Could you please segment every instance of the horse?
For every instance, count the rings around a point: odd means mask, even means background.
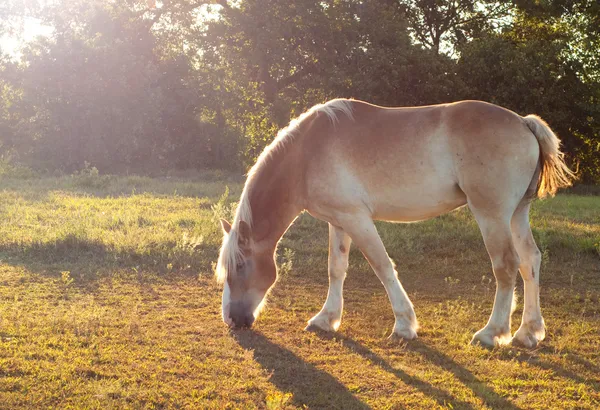
[[[328,292],[322,310],[308,321],[307,330],[336,331],[341,323],[343,304],[343,290],[351,241],[360,249],[387,292],[395,318],[392,336],[410,340],[417,336],[418,324],[413,306],[377,232],[374,220],[406,223],[426,220],[468,205],[480,229],[496,280],[495,300],[489,322],[473,336],[472,343],[490,347],[511,343],[532,348],[545,338],[545,326],[540,307],[539,290],[541,256],[529,226],[529,205],[535,197],[543,197],[571,184],[575,176],[565,163],[559,140],[546,122],[536,115],[521,116],[503,107],[480,101],[466,101],[418,107],[383,107],[353,99],[336,99],[313,107],[289,123],[263,151],[249,173],[232,223],[221,219],[224,236],[215,274],[222,285],[222,320],[232,328],[251,327],[264,305],[265,298],[278,278],[275,257],[278,241],[302,211],[329,223]],[[524,280],[524,307],[521,325],[512,338],[510,324],[517,271]]]

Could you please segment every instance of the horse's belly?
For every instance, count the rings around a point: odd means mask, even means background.
[[[387,193],[383,192],[373,196],[371,204],[372,204],[373,219],[400,222],[414,222],[428,219],[441,215],[466,204],[467,200],[465,194],[455,185],[451,186],[427,188],[423,186],[414,189],[398,188]]]
[[[438,154],[435,163],[416,160],[416,164],[403,161],[399,164],[392,164],[379,161],[376,166],[359,169],[349,167],[346,163],[332,159],[320,162],[308,175],[306,209],[313,215],[336,225],[339,215],[363,214],[367,212],[372,219],[399,222],[414,222],[431,218],[445,213],[466,204],[466,196],[459,187],[456,179],[450,171],[453,165],[450,160]]]

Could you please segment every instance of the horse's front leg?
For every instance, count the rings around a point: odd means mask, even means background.
[[[329,288],[327,298],[321,311],[308,322],[307,330],[318,328],[323,330],[330,331],[337,330],[341,322],[343,306],[343,286],[348,266],[348,261],[351,239],[342,229],[329,224],[329,255],[328,262]]]
[[[395,317],[395,323],[392,335],[409,340],[417,337],[418,324],[413,306],[401,284],[394,266],[388,255],[374,224],[372,219],[365,215],[350,215],[345,218],[339,218],[343,228],[361,251],[384,286],[392,306]]]

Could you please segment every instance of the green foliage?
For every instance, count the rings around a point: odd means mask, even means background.
[[[0,177],[20,179],[29,179],[38,176],[38,173],[34,170],[26,166],[19,164],[15,164],[10,157],[6,158],[4,157],[0,157]]]
[[[99,189],[106,188],[111,181],[112,177],[108,175],[101,175],[96,167],[92,167],[87,161],[84,164],[84,168],[79,171],[72,174],[72,178],[75,184],[75,185],[86,188]]]
[[[68,299],[70,289],[74,281],[75,280],[71,277],[71,273],[68,271],[62,271],[61,274],[60,286],[62,291],[63,297],[64,299]]]
[[[510,108],[521,114],[536,113],[545,118],[563,141],[563,147],[575,169],[579,162],[579,175],[582,182],[598,181],[598,162],[600,158],[600,144],[598,138],[600,111],[598,100],[600,93],[600,83],[590,83],[580,75],[582,67],[576,55],[570,54],[570,34],[563,24],[547,24],[539,19],[520,14],[512,26],[501,33],[490,33],[465,44],[460,47],[461,56],[457,63],[457,74],[466,86],[460,98],[481,99]]]
[[[229,222],[233,222],[233,221],[237,207],[237,202],[230,202],[229,197],[229,187],[226,185],[224,193],[220,197],[218,201],[211,205],[211,209],[213,213],[214,223],[220,225],[220,220],[223,219]]]
[[[295,257],[295,252],[290,248],[284,248],[280,258],[279,257],[278,276],[283,277],[289,275],[292,270],[293,266],[293,262]]]

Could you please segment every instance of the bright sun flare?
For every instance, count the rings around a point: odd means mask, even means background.
[[[20,54],[19,48],[20,50],[21,45],[31,41],[39,36],[49,36],[52,32],[52,28],[41,24],[41,20],[31,17],[25,17],[22,22],[16,23],[18,22],[13,23],[14,34],[10,35],[6,34],[0,37],[0,51],[17,58]]]

